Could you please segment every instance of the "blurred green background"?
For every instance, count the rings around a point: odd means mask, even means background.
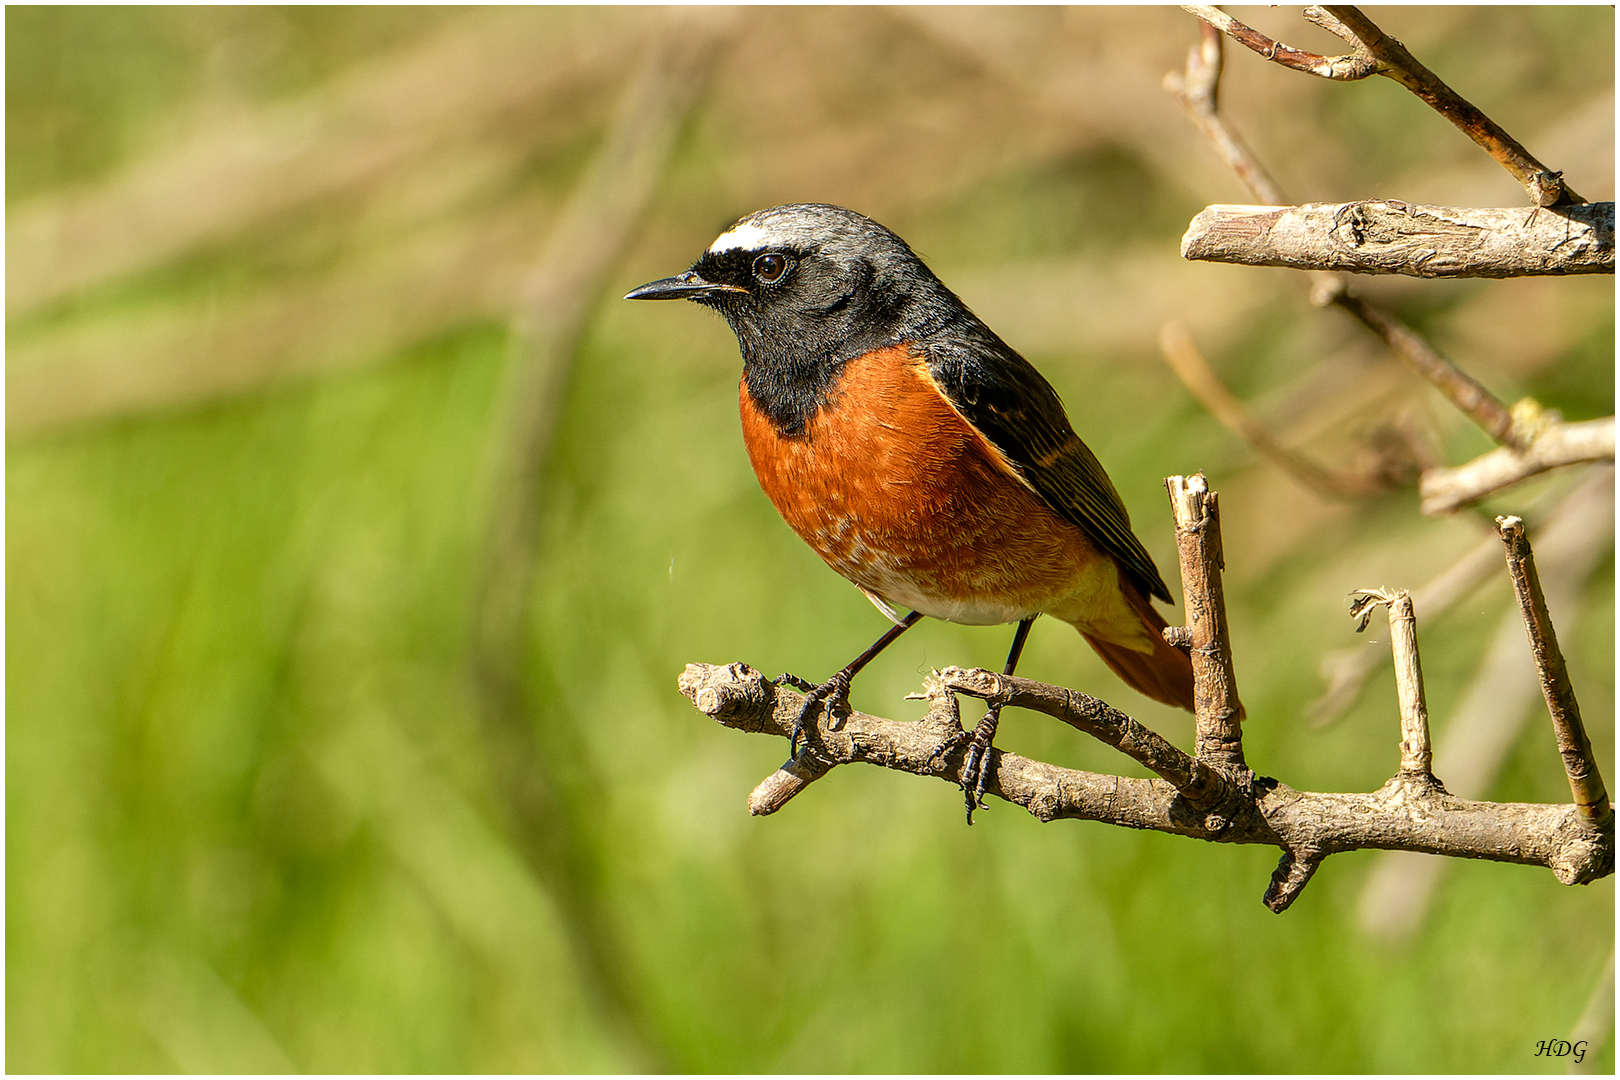
[[[1195,20],[1172,9],[597,9],[8,7],[6,1066],[11,1071],[1558,1071],[1534,1042],[1568,1036],[1613,952],[1613,879],[1574,889],[1531,867],[1335,856],[1282,917],[1259,904],[1277,853],[1068,822],[1045,826],[999,802],[966,829],[955,788],[878,770],[839,769],[772,818],[749,819],[744,799],[786,747],[710,725],[674,689],[685,663],[737,661],[822,679],[882,631],[883,619],[790,533],[758,490],[738,439],[735,343],[721,321],[695,307],[620,303],[630,286],[683,269],[731,219],[786,200],[840,202],[886,222],[1059,389],[1163,569],[1176,565],[1161,477],[1204,469],[1223,497],[1230,609],[1251,765],[1302,789],[1372,790],[1398,763],[1393,681],[1382,666],[1346,716],[1313,724],[1323,656],[1388,645],[1353,635],[1343,598],[1353,587],[1421,585],[1480,542],[1491,512],[1544,520],[1593,470],[1550,475],[1451,520],[1421,518],[1411,482],[1375,499],[1337,503],[1300,488],[1210,419],[1158,358],[1159,326],[1180,319],[1227,380],[1286,441],[1334,468],[1361,468],[1393,428],[1417,432],[1454,464],[1489,444],[1341,314],[1310,309],[1298,274],[1180,262],[1177,237],[1205,203],[1250,201],[1159,84],[1198,38]],[[1524,193],[1484,154],[1393,82],[1329,85],[1229,49],[1223,106],[1293,197],[1522,206]],[[1613,10],[1608,8],[1368,8],[1370,15],[1591,199],[1613,199]],[[1363,283],[1507,401],[1532,394],[1576,420],[1613,414],[1613,278]],[[1554,612],[1595,744],[1613,785],[1613,557],[1603,535]],[[1463,713],[1512,599],[1501,573],[1419,628],[1437,738]],[[925,622],[857,681],[856,706],[899,718],[930,666],[1000,663],[1009,631]],[[1472,796],[1565,802],[1569,792],[1533,685]],[[1021,673],[1095,691],[1187,746],[1191,722],[1124,690],[1066,626],[1038,624]],[[1132,763],[1040,717],[1008,715],[998,745],[1063,765],[1136,774]],[[1294,46],[1338,51],[1291,9],[1233,9]],[[489,568],[516,515],[516,590]],[[622,169],[615,138],[650,150]]]

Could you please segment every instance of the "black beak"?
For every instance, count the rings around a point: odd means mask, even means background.
[[[723,292],[747,292],[739,286],[709,282],[690,269],[683,274],[647,283],[629,292],[624,298],[628,300],[661,300],[682,299],[701,300]]]

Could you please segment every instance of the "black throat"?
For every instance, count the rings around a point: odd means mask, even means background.
[[[817,412],[832,401],[840,378],[850,361],[867,352],[894,343],[894,336],[882,333],[865,334],[835,342],[820,340],[770,340],[738,328],[737,334],[744,361],[743,381],[751,401],[783,437],[802,437]]]

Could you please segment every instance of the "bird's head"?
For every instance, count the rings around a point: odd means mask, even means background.
[[[790,204],[750,213],[718,237],[697,262],[683,274],[648,283],[628,293],[625,299],[689,299],[721,312],[736,333],[747,365],[795,366],[838,362],[846,352],[916,335],[931,308],[959,304],[898,235],[861,214],[826,204]]]

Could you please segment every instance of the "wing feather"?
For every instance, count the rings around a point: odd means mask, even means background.
[[[1084,531],[1119,562],[1144,593],[1174,603],[1152,559],[1134,533],[1123,501],[1097,458],[1073,431],[1057,393],[1035,367],[985,329],[991,340],[958,339],[962,343],[931,341],[924,350],[930,375],[954,408],[1008,459],[1027,482],[1058,513]]]

